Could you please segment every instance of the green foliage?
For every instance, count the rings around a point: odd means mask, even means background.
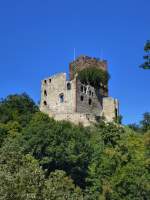
[[[8,132],[5,126],[5,124],[0,123],[0,148],[2,144],[7,136]]]
[[[81,83],[90,85],[96,88],[97,90],[100,86],[100,82],[101,83],[105,85],[107,85],[108,81],[110,77],[110,76],[107,71],[105,71],[101,69],[99,69],[95,67],[88,67],[90,68],[86,68],[79,72],[78,73],[78,77],[81,82]]]
[[[143,56],[144,62],[142,65],[140,65],[141,68],[146,69],[150,69],[150,40],[148,40],[145,45],[144,47],[145,55]]]
[[[78,127],[68,122],[57,122],[50,118],[46,115],[41,113],[37,113],[33,118],[27,127],[23,130],[23,139],[22,143],[24,144],[24,148],[26,153],[30,153],[37,159],[38,159],[43,168],[48,170],[47,174],[56,169],[64,170],[72,177],[76,184],[81,185],[79,186],[84,187],[84,183],[87,169],[88,162],[88,158],[90,158],[90,149],[89,140],[90,136],[88,132],[82,127]]]
[[[23,155],[23,150],[21,146],[20,148],[19,141],[20,138],[11,138],[6,142],[0,150],[0,190],[0,199],[3,200],[41,200],[52,199],[50,200],[57,199],[73,199],[73,200],[77,199],[82,200],[83,198],[81,190],[79,187],[75,187],[71,178],[67,177],[66,173],[62,171],[56,171],[51,173],[50,176],[45,179],[44,171],[39,167],[39,162],[29,154]]]
[[[22,128],[20,124],[18,122],[14,121],[11,121],[6,124],[0,123],[0,148],[2,144],[8,136],[11,137],[15,137],[21,132]]]
[[[104,145],[111,146],[115,146],[120,138],[123,133],[124,135],[124,128],[119,125],[113,124],[114,123],[109,123],[105,124],[105,122],[101,122],[100,124],[96,125],[97,131],[100,133],[104,143]]]
[[[150,113],[146,112],[145,114],[144,112],[143,119],[140,123],[141,123],[141,128],[143,131],[144,132],[148,132],[146,131],[150,130]]]
[[[137,165],[130,163],[119,170],[118,171],[111,181],[112,186],[112,190],[110,195],[110,199],[115,200],[121,199],[144,200],[148,200],[150,195],[150,188],[149,184],[150,182],[150,178],[149,174],[143,166],[138,161]]]
[[[57,200],[61,199],[76,200],[143,200],[149,200],[150,192],[150,120],[149,113],[145,113],[143,119],[138,127],[134,126],[124,127],[118,124],[109,123],[105,124],[102,120],[96,125],[91,127],[85,128],[81,126],[76,126],[66,121],[58,122],[44,114],[36,111],[38,110],[34,103],[28,96],[25,97],[21,96],[12,96],[0,102],[0,195],[0,200]]]
[[[19,138],[15,137],[17,138],[11,138],[7,139],[0,150],[0,199],[3,200],[33,200],[33,199],[37,200],[41,200],[40,190],[41,188],[42,180],[44,180],[43,172],[42,171],[39,167],[38,163],[32,156],[28,155],[23,155],[22,150],[22,148],[19,143]]]
[[[2,99],[0,102],[0,122],[2,123],[6,123],[10,121],[15,121],[19,122],[22,126],[26,126],[26,125],[30,120],[34,112],[35,113],[38,109],[38,108],[33,101],[27,94],[24,93],[20,95],[9,95],[6,99]]]
[[[148,131],[150,130],[150,113],[148,112],[147,112],[143,114],[143,118],[140,122],[139,124],[134,124],[136,123],[130,124],[127,126],[136,132],[139,133],[144,134]]]
[[[79,187],[75,187],[71,178],[67,177],[66,173],[65,172],[60,170],[56,170],[56,171],[51,173],[49,178],[47,179],[45,183],[44,194],[44,199],[56,200],[83,200],[83,196],[80,188]]]
[[[135,123],[131,123],[133,124],[129,124],[128,127],[134,131],[137,132],[141,132],[141,129],[139,125]]]

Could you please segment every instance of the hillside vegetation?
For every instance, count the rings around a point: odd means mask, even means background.
[[[85,128],[81,125],[77,126],[65,121],[58,122],[44,114],[40,112],[38,108],[30,97],[25,94],[19,95],[11,95],[0,101],[0,200],[122,200],[150,200],[150,126],[146,126],[148,129],[136,129],[135,124],[128,127],[112,124],[113,123],[106,124],[102,122],[94,126]]]

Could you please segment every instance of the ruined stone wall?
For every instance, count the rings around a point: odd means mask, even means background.
[[[106,121],[111,122],[119,116],[119,104],[118,100],[111,97],[106,97],[104,98],[103,99],[103,113],[102,113],[106,120]]]
[[[78,79],[77,84],[77,112],[81,113],[90,114],[98,116],[100,116],[102,109],[102,107],[99,101],[94,88],[92,86],[88,85],[83,85]]]
[[[94,116],[93,115],[89,115],[81,113],[74,113],[72,114],[57,114],[54,116],[55,120],[59,121],[64,120],[69,121],[77,125],[81,124],[85,126],[89,126],[96,123],[96,120]]]
[[[40,109],[41,111],[50,110],[47,112],[58,113],[71,113],[75,112],[76,108],[76,80],[68,81],[66,81],[66,75],[65,73],[61,73],[48,78],[43,80],[42,82],[41,95],[41,102]]]

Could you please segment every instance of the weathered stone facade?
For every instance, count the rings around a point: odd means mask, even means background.
[[[105,116],[106,120],[107,121],[111,121],[116,119],[119,115],[119,104],[118,100],[111,97],[104,97],[103,100],[103,114],[101,115]]]
[[[41,93],[41,97],[40,110],[45,113],[46,113],[51,117],[53,117],[57,120],[68,120],[76,124],[82,123],[84,126],[88,126],[92,124],[92,123],[96,123],[96,120],[101,117],[104,116],[107,121],[112,121],[118,116],[119,112],[119,108],[117,100],[110,97],[103,97],[101,102],[96,93],[96,89],[91,86],[82,84],[74,75],[74,78],[70,77],[70,80],[67,80],[67,76],[66,73],[61,73],[47,78],[42,81]],[[106,70],[106,65],[103,69]],[[102,92],[102,90],[99,91]]]

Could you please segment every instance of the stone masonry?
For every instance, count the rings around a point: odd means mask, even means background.
[[[67,120],[77,124],[81,123],[85,126],[89,126],[93,123],[96,123],[98,118],[105,117],[106,121],[112,122],[119,114],[119,107],[118,100],[111,98],[113,97],[108,97],[108,93],[104,93],[102,89],[100,91],[104,95],[101,102],[97,96],[95,88],[89,85],[85,85],[80,82],[77,78],[77,76],[72,74],[72,69],[70,66],[70,80],[67,80],[67,76],[66,73],[62,73],[46,78],[42,82],[41,91],[41,95],[40,110],[45,113],[52,117],[53,117],[57,120]],[[78,65],[80,71],[88,66],[83,66],[85,62],[82,62],[81,69]],[[107,70],[106,64],[102,65],[102,69]],[[79,57],[78,60],[79,60],[83,57]],[[93,61],[101,63],[102,62],[97,61]],[[90,57],[87,57],[89,61]],[[86,63],[87,65],[87,60]]]

